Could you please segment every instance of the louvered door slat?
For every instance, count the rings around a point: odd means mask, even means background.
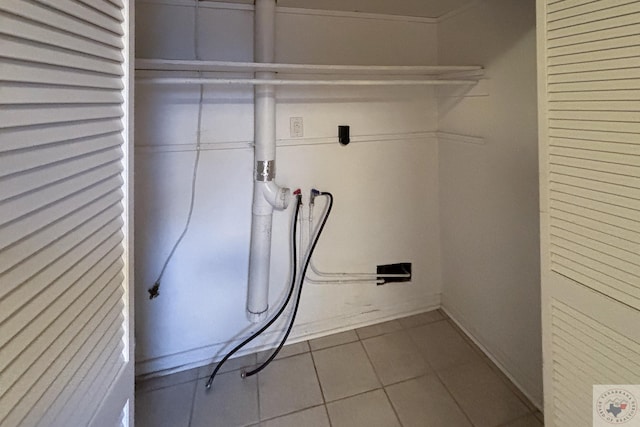
[[[96,264],[89,273],[96,281],[96,293],[87,288],[79,295],[73,299],[65,295],[68,299],[62,312],[53,319],[53,323],[41,335],[29,336],[29,334],[18,334],[8,343],[3,351],[2,367],[3,373],[2,378],[4,386],[10,391],[17,380],[23,377],[21,373],[8,369],[19,356],[20,362],[31,365],[42,357],[50,356],[57,357],[56,352],[60,352],[66,347],[77,332],[77,328],[81,326],[80,320],[87,321],[92,313],[86,309],[108,299],[114,292],[115,285],[107,286],[113,276],[111,273],[116,273],[122,268],[118,261],[121,254],[119,250],[111,252],[109,257],[105,258],[103,263]],[[104,272],[108,272],[104,275],[110,280],[103,283],[98,282],[100,276]],[[64,336],[70,337],[65,342]]]
[[[597,201],[610,204],[624,209],[629,208],[633,210],[640,209],[640,201],[630,197],[625,189],[617,187],[611,187],[624,193],[624,196],[619,195],[619,193],[611,193],[598,191],[593,188],[587,188],[551,182],[549,187],[554,191],[561,193],[577,196],[592,201]],[[635,193],[634,189],[630,188],[629,193]]]
[[[548,0],[546,3],[546,8],[545,10],[547,14],[551,14],[563,10],[577,7],[581,5],[589,3],[595,1],[599,0]]]
[[[637,145],[638,142],[635,134],[622,132],[607,132],[581,129],[561,128],[557,128],[549,127],[549,133],[551,138],[557,138],[574,139],[584,141],[597,141],[619,143]]]
[[[51,8],[21,0],[3,0],[0,4],[0,10],[4,11],[11,15],[31,21],[43,26],[70,33],[74,35],[79,39],[90,39],[111,47],[114,54],[121,55],[121,51],[124,47],[121,36],[81,19],[71,16],[55,7],[55,3]],[[92,51],[86,50],[87,54]]]
[[[96,10],[79,2],[71,0],[39,0],[40,3],[53,7],[77,19],[88,23],[96,27],[102,28],[116,35],[121,36],[124,34],[121,24],[122,18],[118,19],[114,19],[101,11]],[[110,8],[105,9],[110,10]]]
[[[558,73],[549,75],[549,83],[578,82],[590,82],[604,80],[623,80],[636,79],[640,78],[640,73],[637,68],[624,68],[620,69],[616,68],[610,68],[604,70],[584,71],[573,73]]]
[[[121,195],[119,188],[121,184],[119,177],[115,179],[104,183],[103,188],[113,188],[108,197],[86,201],[88,197],[86,194],[82,194],[75,200],[70,200],[71,202],[84,203],[85,209],[69,212],[67,206],[54,205],[51,209],[43,211],[41,215],[29,217],[25,218],[11,227],[7,227],[8,231],[2,234],[7,234],[7,239],[11,242],[8,247],[7,252],[15,253],[20,250],[27,251],[31,251],[34,246],[33,242],[35,237],[42,235],[49,237],[50,245],[56,244],[59,239],[70,233],[72,233],[82,224],[82,220],[78,221],[75,226],[69,225],[75,220],[82,217],[85,213],[93,211],[97,213],[116,202]],[[18,231],[12,231],[12,229],[29,224],[33,224],[34,228],[30,230]],[[51,227],[47,221],[47,214],[55,215]],[[98,191],[101,189],[97,187],[89,190]],[[46,246],[39,250],[45,250]],[[3,262],[3,266],[9,265]],[[8,286],[7,289],[14,288]],[[14,268],[17,267],[14,263]]]
[[[567,222],[576,227],[583,227],[590,230],[597,230],[602,233],[619,239],[629,245],[635,245],[640,244],[640,233],[634,233],[627,229],[616,226],[606,222],[603,219],[597,220],[591,218],[578,215],[576,212],[569,212],[556,208],[551,218],[556,219],[561,222]]]
[[[571,270],[584,272],[582,277],[589,277],[588,283],[600,283],[592,285],[602,291],[604,286],[610,286],[612,291],[625,293],[624,298],[637,302],[640,298],[640,292],[633,286],[637,280],[637,276],[622,269],[619,265],[629,268],[623,261],[611,256],[606,256],[601,252],[592,249],[563,238],[562,233],[566,235],[555,228],[552,232],[551,240],[555,246],[551,256],[553,261],[559,265],[558,269],[565,268],[561,271]]]
[[[579,408],[578,413],[591,414],[591,384],[634,384],[640,381],[640,370],[637,369],[640,358],[640,344],[617,332],[606,327],[563,303],[555,301],[552,311],[552,320],[558,334],[559,345],[554,349],[557,359],[553,361],[556,369],[560,366],[571,368],[570,377],[557,380],[555,384],[567,391],[563,395],[563,400]],[[569,425],[564,421],[557,425]]]
[[[597,362],[586,357],[579,351],[574,351],[572,344],[576,344],[575,340],[568,341],[558,334],[554,335],[554,336],[557,347],[559,353],[566,355],[566,360],[568,364],[571,364],[577,367],[584,372],[589,372],[598,369],[601,376],[601,378],[608,378],[617,384],[624,382],[625,377],[622,373],[615,370],[609,366],[605,366],[601,367],[597,366]],[[588,396],[588,393],[582,393],[582,396]]]
[[[596,224],[602,224],[602,226],[609,226],[619,228],[624,236],[631,236],[638,235],[637,226],[637,221],[624,218],[617,215],[613,212],[607,211],[607,206],[602,206],[603,210],[596,210],[593,206],[587,207],[562,201],[551,199],[549,205],[553,210],[552,216],[556,214],[565,213],[575,214],[581,217],[591,220]]]
[[[615,111],[625,112],[634,111],[633,109],[638,107],[633,100],[602,100],[595,100],[591,102],[588,100],[554,100],[554,108],[558,111],[584,111],[617,112]]]
[[[554,73],[557,69],[554,67],[571,64],[577,65],[582,64],[586,66],[593,64],[606,65],[611,61],[615,61],[621,59],[632,59],[640,55],[640,46],[632,43],[627,45],[621,44],[615,44],[609,49],[592,50],[587,52],[579,52],[566,49],[564,54],[557,52],[551,52],[548,58],[548,62],[550,66],[549,73]]]
[[[0,176],[6,176],[20,172],[38,168],[42,168],[55,163],[91,153],[111,148],[119,148],[122,143],[122,139],[120,133],[113,133],[100,136],[93,138],[86,138],[44,146],[40,149],[36,151],[30,150],[17,150],[13,152],[6,152],[0,160]]]
[[[76,356],[81,363],[77,371],[78,375],[69,375],[57,379],[49,388],[39,403],[42,409],[36,407],[34,412],[42,411],[46,411],[52,415],[56,421],[52,421],[51,418],[40,420],[40,423],[34,425],[45,427],[52,427],[61,422],[57,420],[71,417],[67,416],[74,406],[70,403],[79,401],[86,391],[84,387],[82,389],[79,385],[88,380],[88,375],[94,367],[101,367],[109,360],[117,357],[117,347],[121,342],[116,331],[111,331],[111,335],[106,335],[97,342],[94,347],[89,347],[89,352],[85,355],[80,353]],[[72,394],[68,396],[59,395],[59,390],[65,388],[73,390]],[[115,348],[115,354],[102,351],[105,348]],[[120,318],[115,318],[114,323],[120,321]],[[64,426],[64,422],[58,425]]]
[[[624,364],[631,368],[632,372],[638,372],[640,362],[637,357],[640,350],[635,342],[627,340],[619,334],[609,335],[602,330],[597,323],[590,319],[586,319],[574,310],[568,308],[567,306],[558,305],[554,307],[554,316],[557,324],[562,324],[564,328],[572,334],[589,342],[594,346],[598,346],[599,352],[607,348],[613,350],[614,356],[619,355]]]
[[[576,416],[575,414],[580,410],[570,405],[564,405],[565,399],[560,400],[555,404],[556,410],[555,414],[556,416],[556,424],[552,425],[562,425],[581,426],[585,426],[589,425],[589,420],[585,417]],[[549,424],[550,422],[545,417],[545,421]],[[560,389],[559,391],[559,395],[562,396]]]
[[[630,195],[634,193],[633,189],[637,188],[636,184],[640,181],[639,179],[631,176],[581,168],[579,167],[563,165],[561,161],[554,164],[554,171],[551,177],[560,176],[566,176],[580,178],[596,182],[609,183],[618,186],[625,191],[629,191]]]
[[[578,223],[570,221],[557,217],[553,217],[551,226],[560,229],[572,234],[578,235],[586,239],[597,241],[609,246],[619,248],[631,254],[637,253],[640,249],[640,244],[629,240],[629,237],[625,232],[624,237],[619,237],[602,231],[600,228],[596,229],[585,227]]]
[[[637,35],[637,30],[633,26],[625,25],[619,27],[613,26],[606,26],[603,28],[593,25],[591,29],[585,28],[585,31],[580,33],[574,33],[569,36],[558,36],[557,38],[549,40],[549,47],[571,46],[572,45],[584,44],[606,39],[613,39]],[[640,18],[640,14],[635,14],[634,19]]]
[[[54,164],[43,170],[27,171],[5,177],[3,187],[0,187],[0,201],[36,190],[46,185],[64,180],[79,174],[118,160],[122,159],[122,152],[117,149],[107,149],[71,158],[65,162]],[[42,182],[34,181],[34,176],[42,176]]]
[[[123,126],[122,121],[118,118],[103,118],[89,121],[47,125],[33,128],[8,128],[0,132],[0,152],[19,149],[32,148],[39,146],[63,141],[67,141],[110,133],[123,131]]]
[[[105,39],[101,37],[89,38],[86,33],[79,37],[75,34],[67,32],[66,28],[45,26],[40,22],[36,22],[19,16],[6,14],[1,12],[2,7],[0,4],[0,15],[3,19],[3,24],[0,28],[0,33],[15,38],[44,45],[79,53],[88,57],[102,58],[119,63],[123,60],[122,54],[119,50],[115,50],[109,43],[105,43]],[[112,42],[118,44],[117,38]],[[25,3],[26,8],[32,7]],[[7,0],[12,2],[15,0]]]
[[[562,407],[567,408],[571,408],[570,414],[578,412],[578,409],[575,402],[588,401],[589,396],[588,392],[590,385],[585,379],[586,375],[583,367],[574,363],[570,362],[565,358],[563,353],[558,351],[554,366],[553,376],[558,385],[557,389],[559,397],[558,401],[562,403]],[[576,386],[569,390],[567,386],[568,382],[573,379]],[[575,398],[567,398],[573,394]]]
[[[58,85],[97,88],[114,89],[119,90],[123,89],[123,84],[121,79],[115,76],[111,76],[100,73],[73,69],[68,69],[63,67],[17,62],[10,60],[0,62],[0,81],[16,83]]]
[[[634,3],[636,0],[613,0],[604,4],[603,2],[590,0],[591,1],[579,0],[568,0],[557,3],[549,8],[549,17],[550,21],[556,21],[562,19],[583,15],[587,15],[596,11],[609,9],[616,6],[620,6]]]
[[[611,134],[622,133],[626,133],[635,134],[640,131],[640,124],[629,122],[592,121],[557,119],[550,119],[549,124],[551,128],[569,129],[573,129],[585,131],[585,130],[597,132],[607,132]]]
[[[122,185],[122,180],[120,176],[116,176],[101,182],[83,192],[78,193],[62,202],[56,203],[12,223],[10,227],[3,227],[0,231],[0,239],[3,247],[7,247],[21,245],[21,241],[28,241],[30,236],[37,234],[49,233],[57,238],[68,232],[62,225],[71,221],[66,218],[78,219],[85,212],[78,212],[76,206],[85,206],[94,205],[94,211],[98,211],[103,207],[110,204],[120,197],[120,189]],[[110,195],[107,197],[101,195],[98,199],[93,193],[100,191],[104,195]],[[93,203],[100,199],[101,204]]]
[[[80,351],[85,350],[86,343],[90,337],[112,328],[112,319],[117,319],[120,315],[120,300],[116,291],[109,296],[98,306],[91,317],[83,316],[83,320],[88,321],[82,329],[78,331],[74,329],[63,332],[60,343],[65,343],[64,347],[53,349],[46,358],[39,358],[30,366],[30,370],[22,375],[0,400],[2,404],[0,410],[8,409],[8,416],[5,421],[8,421],[8,425],[19,425],[30,409],[41,398],[44,391],[57,378],[65,371],[67,361]],[[112,279],[112,284],[122,280],[117,276]],[[37,382],[40,387],[33,387]]]
[[[59,248],[62,254],[47,264],[41,262],[41,270],[35,271],[26,270],[34,264],[26,264],[22,270],[11,275],[19,280],[26,278],[34,285],[30,287],[20,286],[7,296],[6,301],[3,305],[2,319],[5,324],[2,329],[6,334],[2,340],[9,340],[25,326],[19,322],[26,319],[32,319],[41,313],[22,312],[28,307],[41,309],[66,292],[71,292],[74,286],[81,286],[83,277],[94,266],[90,262],[98,263],[109,251],[113,250],[113,239],[123,239],[118,231],[122,226],[121,222],[114,220],[104,224],[106,213],[103,218],[98,217],[93,221],[84,225],[87,230],[95,229],[95,235],[79,242],[63,242],[66,246]],[[70,268],[66,265],[71,260],[76,261],[75,265]]]
[[[114,20],[122,24],[123,19],[122,12],[121,14],[122,5],[118,6],[114,5],[107,1],[103,0],[78,0],[82,3],[101,12],[103,14],[107,15]]]
[[[554,109],[549,109],[549,116],[551,119],[564,120],[596,121],[600,122],[619,123],[625,123],[635,124],[640,122],[640,111],[597,111],[581,110],[572,111],[558,110],[554,104]]]
[[[589,421],[584,418],[577,418],[574,414],[579,411],[573,408],[566,410],[566,406],[561,403],[556,402],[554,406],[555,406],[556,410],[554,413],[554,418],[555,424],[551,425],[565,425],[570,426],[589,425]],[[545,420],[548,425],[550,422],[546,416]]]
[[[118,176],[122,173],[122,165],[118,160],[93,169],[67,179],[48,185],[17,198],[12,199],[4,203],[0,204],[0,227],[4,226],[8,223],[16,220],[32,213],[37,212],[61,199],[87,190],[94,185],[107,179]]]
[[[105,351],[109,356],[96,363],[96,366],[100,366],[99,373],[95,378],[86,378],[85,384],[81,384],[75,397],[80,404],[72,406],[67,406],[67,413],[62,413],[61,417],[63,420],[67,418],[76,418],[83,419],[89,417],[90,406],[90,402],[94,401],[97,397],[103,395],[107,390],[109,386],[107,379],[113,377],[117,372],[121,363],[120,357],[122,352],[122,341],[112,341],[105,345]],[[65,426],[64,421],[55,420],[53,424],[61,427]]]
[[[56,66],[61,66],[75,69],[93,71],[116,76],[122,76],[124,72],[120,63],[90,56],[65,49],[55,48],[49,45],[31,43],[27,43],[23,40],[4,37],[0,36],[0,56],[9,59]]]
[[[122,117],[123,113],[120,104],[99,106],[88,105],[57,105],[52,113],[50,106],[28,106],[0,107],[0,123],[7,123],[13,126],[32,126],[55,123],[61,123],[72,122],[82,120],[91,120],[105,118],[115,118]]]
[[[125,107],[129,100],[130,67],[125,46],[129,47],[129,2],[97,0],[0,0],[0,187],[0,382],[0,426],[105,426],[103,404],[113,396],[120,417],[127,398],[132,396],[131,352],[127,346],[130,302],[125,228],[129,217],[124,203],[129,187],[124,177],[129,145],[129,120]]]
[[[583,32],[594,27],[607,26],[611,27],[615,26],[628,25],[632,22],[636,22],[630,15],[640,12],[640,5],[635,1],[631,2],[623,2],[626,4],[612,4],[608,2],[600,2],[601,7],[594,8],[589,12],[563,18],[558,18],[553,14],[549,14],[547,27],[549,32],[549,39],[553,39],[561,34],[569,35]]]
[[[71,402],[79,402],[87,390],[78,386],[88,380],[87,375],[93,367],[101,368],[108,360],[117,361],[117,353],[121,348],[122,342],[119,338],[117,331],[111,331],[111,336],[107,335],[94,344],[98,347],[89,348],[89,354],[76,356],[82,363],[77,371],[78,375],[57,378],[45,392],[42,397],[24,421],[34,426],[51,427],[58,425],[64,426],[64,422],[55,421],[51,418],[38,417],[38,414],[47,413],[56,419],[61,418],[57,415],[72,417],[74,412],[68,408],[72,407]],[[59,391],[66,388],[74,391],[70,396],[60,395]],[[122,318],[116,317],[112,322],[119,322]],[[110,352],[105,352],[104,349],[110,349]],[[66,409],[61,415],[61,410]]]
[[[73,267],[63,271],[55,270],[64,264],[64,259],[57,260],[55,264],[47,268],[47,272],[36,274],[33,278],[34,286],[40,287],[41,291],[34,295],[32,299],[20,306],[9,309],[11,316],[4,316],[6,320],[0,327],[2,335],[0,354],[8,358],[10,354],[17,352],[11,349],[11,345],[21,345],[19,341],[31,342],[66,308],[65,304],[78,298],[87,289],[82,286],[81,278],[90,275],[91,269],[100,269],[99,265],[112,262],[113,257],[121,255],[119,244],[122,236],[119,232],[121,224],[114,222],[99,230],[95,238],[90,238],[74,249],[74,251],[85,251],[78,253],[69,253],[64,256],[81,256],[80,260]],[[47,280],[43,277],[48,273],[53,280]],[[64,283],[73,283],[69,288]]]
[[[50,87],[9,85],[3,85],[0,89],[0,105],[5,104],[14,104],[14,105],[27,104],[121,104],[124,100],[120,91],[116,90],[106,90],[82,88],[74,89],[63,87],[54,88]]]
[[[554,192],[553,197],[550,201],[557,202],[565,202],[577,207],[581,207],[585,209],[590,209],[596,212],[606,213],[614,215],[622,220],[626,219],[627,220],[626,224],[634,230],[637,229],[638,223],[638,217],[633,209],[631,209],[591,199],[584,198],[571,194]]]
[[[550,146],[557,147],[586,150],[595,152],[623,154],[630,156],[640,156],[640,144],[623,143],[612,141],[599,141],[595,139],[588,140],[576,138],[550,138]],[[624,163],[634,161],[626,159]],[[593,134],[591,137],[594,138]]]
[[[640,178],[640,167],[633,165],[626,165],[593,160],[576,158],[557,155],[551,155],[550,163],[553,165],[563,166],[588,171],[592,171],[602,173],[607,173],[613,175],[618,175],[622,177],[621,179],[628,184],[627,186],[632,187],[634,182]]]
[[[623,45],[628,46],[633,44],[629,42],[638,36],[637,29],[629,24],[629,20],[639,19],[640,15],[640,11],[631,15],[620,16],[614,19],[603,21],[597,21],[567,28],[555,31],[553,38],[549,39],[549,49],[555,49],[554,54],[560,51],[566,51],[566,49],[558,49],[564,47],[573,49],[579,52],[594,50],[594,46],[598,46],[603,43],[609,43],[619,41]]]
[[[583,381],[584,372],[582,371],[573,364],[569,363],[564,360],[560,356],[554,366],[554,378],[559,385],[557,391],[564,408],[571,408],[571,412],[577,412],[578,409],[572,403],[576,401],[575,396],[572,400],[566,397],[574,392],[579,399],[580,400],[587,401],[589,397],[584,390],[588,390],[590,385]],[[566,382],[574,378],[578,386],[573,391],[568,391],[562,385],[568,383]]]
[[[94,335],[100,335],[115,328],[122,321],[120,312],[122,308],[119,299],[112,295],[87,323],[85,328],[54,359],[48,360],[40,360],[30,367],[34,372],[45,372],[38,378],[22,377],[11,390],[11,394],[2,398],[13,403],[5,420],[11,425],[20,425],[36,403],[41,400],[45,392],[55,381],[61,377],[68,366],[67,361],[71,360],[77,365],[82,362],[82,357],[74,357],[79,354],[88,353],[89,349],[86,348],[89,343],[89,339]],[[44,414],[35,413],[36,417],[42,419]],[[37,380],[40,387],[34,387]],[[121,281],[121,278],[115,278],[114,281]],[[73,352],[77,348],[79,352]]]
[[[579,73],[606,70],[610,70],[633,69],[637,64],[637,59],[632,57],[630,58],[622,58],[610,59],[606,61],[593,61],[573,63],[563,64],[559,64],[553,67],[553,71],[549,73],[551,75],[573,73]],[[627,99],[634,99],[632,96]],[[616,100],[620,98],[612,98]]]
[[[3,249],[4,256],[0,261],[0,272],[3,274],[10,270],[19,263],[24,261],[25,257],[34,256],[41,250],[56,242],[61,238],[73,233],[77,228],[79,224],[83,224],[86,220],[91,218],[111,207],[121,199],[122,195],[119,191],[115,191],[106,196],[95,197],[94,199],[63,217],[59,219],[54,223],[47,227],[32,232],[24,238],[13,244]],[[4,295],[5,289],[1,290]],[[10,286],[5,287],[9,290]]]
[[[610,80],[603,79],[595,81],[588,81],[562,82],[550,83],[549,88],[550,92],[571,92],[582,91],[586,92],[595,91],[611,91],[634,90],[640,89],[640,79],[617,79]],[[636,129],[631,131],[634,132],[638,130]]]

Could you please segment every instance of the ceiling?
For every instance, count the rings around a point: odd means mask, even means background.
[[[282,7],[303,8],[321,10],[328,10],[382,14],[432,18],[437,18],[475,1],[476,0],[277,0],[277,4]],[[254,0],[224,0],[224,1],[237,3],[254,4]]]

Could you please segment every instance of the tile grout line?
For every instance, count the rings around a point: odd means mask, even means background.
[[[295,410],[294,411],[282,414],[261,420],[261,422],[266,422],[275,420],[286,417],[304,412],[308,410],[309,410],[326,406],[324,403],[320,403],[322,404],[319,404],[304,408]],[[248,425],[252,425],[254,424],[250,424]]]
[[[380,386],[373,389],[363,391],[352,395],[346,396],[330,401],[326,400],[323,392],[323,399],[325,402],[325,407],[331,404],[349,399],[354,397],[359,396],[379,390],[381,390],[386,394],[384,387],[375,369],[363,344],[359,341],[350,342],[334,346],[335,347],[339,347],[337,346],[352,344],[356,342],[360,342],[361,346],[362,346],[366,356],[373,369],[374,373],[379,382]],[[312,353],[312,358],[314,362],[314,366],[319,383],[321,384],[315,365],[315,359],[313,359],[313,350]],[[395,411],[391,402],[389,401],[393,411],[396,416]],[[330,425],[331,424],[331,420],[329,416]],[[319,351],[325,350],[323,349],[317,350]],[[327,412],[328,414],[328,407]],[[322,386],[321,389],[322,392]]]
[[[356,334],[361,341],[364,340],[381,336],[390,334],[405,329],[399,321],[399,319],[396,319],[384,322],[378,324],[370,325],[369,326],[355,329]],[[398,327],[400,328],[395,330],[382,332],[378,334],[362,337],[361,337],[359,331],[358,333],[358,329],[364,329],[380,325],[381,324],[387,323],[391,323],[393,322],[397,322],[400,327]]]
[[[310,344],[310,351],[312,352],[317,351],[321,351],[337,347],[348,344],[354,343],[359,341],[360,340],[357,334],[356,335],[357,339],[350,341],[348,341],[337,344],[315,349],[312,349]],[[351,330],[354,331],[355,334],[355,330]]]
[[[319,375],[314,356],[314,353],[315,352],[311,351],[309,352],[311,357],[317,382],[321,393],[323,404],[327,405],[327,401],[325,395]]]
[[[438,380],[442,385],[443,387],[447,392],[461,412],[469,422],[471,426],[475,426],[474,422],[471,420],[470,416],[464,409],[461,404],[456,398],[451,391],[444,381],[442,379],[439,372],[435,371],[435,374]]]
[[[322,398],[322,403],[315,403],[310,406],[305,407],[278,414],[267,418],[262,419],[262,408],[259,400],[258,404],[259,414],[260,423],[279,418],[287,416],[313,408],[324,405],[325,401],[319,379],[312,356],[309,352],[304,352],[294,355],[292,355],[291,358],[296,357],[306,357],[308,353],[311,359],[314,366],[314,372],[316,372],[316,378],[317,382]],[[260,395],[260,391],[259,382],[258,383],[258,399]],[[285,360],[283,359],[277,359],[273,362],[279,361]],[[259,373],[258,377],[263,373]]]
[[[472,421],[470,417],[462,407],[462,405],[458,401],[444,382],[441,377],[439,371],[435,369],[423,354],[423,357],[428,366],[432,369],[433,374],[441,384],[461,412],[464,416],[469,422],[471,426],[476,425]],[[411,334],[409,334],[410,338],[413,343],[417,345]],[[441,320],[449,320],[445,318]],[[436,323],[435,321],[430,323]],[[422,354],[422,351],[419,352]]]
[[[262,426],[262,412],[260,394],[260,373],[257,373],[256,378],[256,388],[257,400],[258,420],[258,426]],[[257,353],[256,355],[256,362],[257,360]]]
[[[326,415],[329,422],[329,426],[332,427],[332,423],[331,418],[328,411],[327,403],[319,376],[314,355],[314,351],[312,350],[310,342],[308,342],[309,352],[309,353],[311,357],[317,381],[319,386]]]
[[[351,395],[339,398],[328,402],[327,404],[331,404],[339,402],[355,397],[359,396],[376,391],[381,390],[385,387],[381,386],[376,388],[356,393],[356,394]]]
[[[372,360],[362,339],[360,337],[360,343],[364,351],[367,358],[373,369],[374,373],[382,387],[382,390],[400,426],[402,426],[402,423],[398,414],[386,390],[386,387],[382,381],[378,372]],[[374,337],[370,337],[366,339],[372,338],[376,338]],[[383,336],[383,334],[377,336]]]
[[[379,374],[362,340],[363,339],[359,339],[359,343],[363,349],[366,356],[382,388],[381,389],[386,398],[388,403],[392,410],[397,421],[399,426],[403,425],[397,412],[387,392],[384,384],[381,379]]]
[[[372,368],[377,379],[381,386],[384,388],[384,384],[381,379],[379,374],[366,348],[366,347],[361,339],[359,339],[359,341],[360,345],[364,352],[366,356],[368,361],[372,367]]]
[[[194,381],[195,383],[193,388],[194,388],[192,395],[191,402],[190,413],[189,411],[188,427],[191,427],[193,420],[194,411],[195,407],[196,396],[198,384],[198,380],[197,377]]]
[[[323,408],[324,407],[328,422],[329,422],[329,427],[332,427],[333,424],[330,416],[329,413],[328,409],[327,404],[323,404]]]
[[[383,387],[382,390],[386,397],[388,402],[391,407],[398,422],[401,427],[403,426],[403,424],[395,407],[389,396],[385,387]]]

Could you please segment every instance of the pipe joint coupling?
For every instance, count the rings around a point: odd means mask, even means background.
[[[268,181],[262,185],[262,194],[266,201],[274,208],[278,210],[283,210],[287,208],[289,204],[291,193],[290,189],[285,187],[279,187],[276,183],[272,181]]]
[[[270,182],[274,180],[275,176],[275,160],[270,160],[268,161],[256,161],[256,167],[255,180],[259,182]]]

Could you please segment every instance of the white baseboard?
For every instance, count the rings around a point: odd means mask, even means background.
[[[495,346],[490,345],[486,339],[473,327],[470,324],[464,316],[449,302],[445,300],[440,308],[453,320],[456,324],[485,354],[509,379],[531,402],[535,406],[541,411],[543,411],[543,404],[538,396],[542,396],[542,391],[537,385],[535,380],[530,378],[504,353]]]
[[[355,311],[339,316],[298,324],[293,329],[287,343],[293,343],[313,339],[415,314],[437,309],[441,306],[440,293],[424,295],[423,297],[392,306],[376,307],[368,307],[367,311]],[[192,349],[182,352],[136,362],[136,377],[141,378],[148,378],[166,375],[206,365],[222,358],[222,354],[241,342],[244,338],[236,340]],[[238,357],[276,347],[278,339],[281,337],[282,329],[264,333],[264,339],[260,339],[258,344],[251,343],[233,356]]]

